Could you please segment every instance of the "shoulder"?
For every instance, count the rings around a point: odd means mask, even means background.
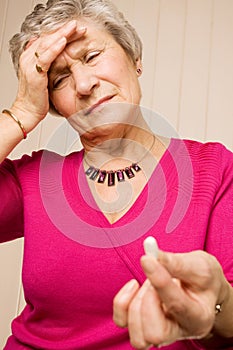
[[[210,157],[213,158],[219,157],[220,155],[225,154],[227,157],[232,158],[233,154],[230,150],[225,147],[222,143],[216,142],[205,142],[205,143],[193,140],[187,140],[185,139],[180,141],[184,142],[187,148],[191,154],[200,156],[201,157],[205,155]]]
[[[37,169],[42,166],[51,167],[49,168],[56,166],[56,164],[62,164],[65,162],[73,162],[78,159],[82,159],[82,151],[77,151],[65,156],[48,150],[38,150],[40,151],[35,151],[28,155],[27,154],[23,155],[20,159],[12,160],[7,159],[6,162],[7,162],[19,172],[22,172],[27,170],[29,171],[33,171],[33,169]]]
[[[232,193],[233,189],[233,153],[222,144],[217,142],[209,142],[203,143],[191,140],[181,140],[177,142],[183,142],[190,158],[193,174],[194,194],[201,196],[202,201],[207,200],[214,196],[215,200],[225,192]]]
[[[222,144],[218,142],[208,142],[204,143],[196,141],[190,140],[183,140],[184,143],[189,153],[191,159],[194,166],[198,167],[200,171],[205,169],[208,172],[214,172],[215,174],[219,174],[219,176],[223,175],[227,172],[233,172],[233,153]]]
[[[185,155],[190,158],[194,166],[195,165],[201,167],[205,165],[206,170],[207,169],[215,165],[220,171],[220,169],[228,166],[231,167],[233,166],[233,153],[222,144],[218,142],[208,142],[204,143],[197,141],[193,140],[179,139],[172,139],[170,144],[169,149],[175,149],[181,157]]]

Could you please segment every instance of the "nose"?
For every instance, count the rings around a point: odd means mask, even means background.
[[[73,69],[73,75],[75,84],[76,94],[79,98],[83,98],[87,96],[90,96],[93,92],[99,85],[99,80],[95,72],[95,68],[93,67],[88,66],[84,65],[79,65]]]

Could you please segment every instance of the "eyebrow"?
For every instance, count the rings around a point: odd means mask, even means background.
[[[67,65],[63,64],[54,64],[54,65],[52,64],[48,72],[49,77],[50,76],[57,75],[57,74],[62,72],[68,68],[70,68]]]
[[[48,72],[49,75],[54,75],[63,71],[67,68],[67,63],[64,58],[63,56],[62,59],[57,62],[56,61],[56,60],[52,62],[52,63]]]

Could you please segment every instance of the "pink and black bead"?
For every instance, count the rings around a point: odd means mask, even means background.
[[[123,169],[119,169],[115,171],[111,170],[112,171],[101,170],[96,168],[92,166],[89,166],[85,173],[90,179],[94,181],[97,179],[97,182],[103,184],[105,181],[107,177],[108,180],[108,186],[110,187],[115,185],[115,181],[121,182],[125,181],[125,174],[129,180],[130,179],[134,177],[135,177],[135,173],[139,172],[141,170],[140,166],[136,163],[133,163],[132,165]]]

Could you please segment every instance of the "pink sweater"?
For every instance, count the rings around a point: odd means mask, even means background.
[[[65,158],[47,151],[34,152],[32,157],[25,156],[20,160],[13,161],[7,160],[0,165],[0,191],[2,199],[0,205],[0,241],[7,241],[24,236],[23,284],[25,294],[26,306],[22,312],[12,323],[12,333],[4,349],[9,350],[34,349],[53,350],[106,350],[127,350],[132,348],[129,342],[127,330],[118,328],[112,321],[112,301],[115,294],[130,278],[136,278],[141,284],[145,278],[138,261],[143,253],[142,242],[146,236],[153,235],[157,238],[160,248],[167,251],[182,252],[203,249],[216,256],[222,266],[228,281],[233,282],[233,185],[233,154],[220,144],[214,143],[202,144],[197,142],[172,139],[168,149],[154,171],[147,185],[133,206],[119,221],[111,226],[97,207],[91,195],[83,169],[82,159],[83,151],[73,153]],[[182,341],[163,348],[172,350],[193,349],[201,349],[193,341]]]

